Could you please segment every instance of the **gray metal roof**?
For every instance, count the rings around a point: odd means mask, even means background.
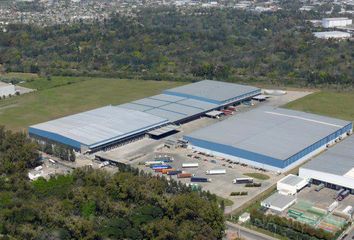
[[[148,98],[164,101],[173,102],[175,102],[180,101],[184,99],[187,99],[185,98],[171,95],[163,94],[158,94],[160,95],[155,95]]]
[[[124,104],[118,105],[118,107],[125,108],[133,110],[142,111],[146,111],[154,108],[154,107],[137,104],[131,103],[126,103]]]
[[[119,139],[138,132],[162,125],[168,122],[168,120],[148,113],[112,106],[107,106],[105,107],[99,108],[50,121],[31,126],[33,128],[53,133],[72,139],[85,145],[91,146],[108,141]]]
[[[215,108],[220,106],[216,104],[203,101],[175,96],[171,95],[161,94],[150,97],[134,101],[133,102],[120,105],[118,106],[121,107],[141,111],[150,113],[154,115],[166,118],[172,122],[179,121],[183,119]]]
[[[336,144],[328,149],[328,150],[315,158],[301,167],[301,168],[314,170],[333,174],[343,176],[353,168],[354,168],[354,135],[350,135],[352,136],[348,137],[341,142]]]
[[[262,201],[262,204],[266,204],[272,206],[282,209],[292,202],[296,199],[296,197],[291,195],[283,195],[277,192],[275,193],[269,197]]]
[[[223,102],[236,97],[249,93],[253,91],[259,90],[259,88],[243,85],[232,83],[223,82],[208,80],[198,82],[178,87],[166,90],[163,92],[166,94],[174,95],[182,97],[187,97],[201,100],[202,99],[206,99],[214,101]]]
[[[167,104],[170,104],[170,102],[158,100],[150,98],[142,98],[144,99],[140,99],[132,102],[132,103],[136,104],[145,105],[143,106],[158,107],[163,106]]]
[[[153,115],[168,119],[171,122],[179,121],[180,120],[188,117],[187,115],[175,112],[173,112],[165,110],[158,108],[153,108],[155,109],[147,110],[146,113],[153,114]]]
[[[298,176],[290,174],[291,175],[288,175],[279,181],[280,182],[288,185],[295,186],[303,181],[304,179]]]
[[[295,154],[350,123],[350,122],[323,116],[279,108],[275,108],[263,106],[241,114],[238,114],[225,120],[194,132],[188,135],[190,137],[231,146],[249,151],[254,152],[278,159],[285,160]]]

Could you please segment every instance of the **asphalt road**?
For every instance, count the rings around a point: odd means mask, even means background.
[[[240,237],[244,239],[251,240],[276,240],[276,238],[271,237],[261,233],[248,229],[237,224],[232,223],[227,221],[226,224],[226,225],[228,229],[240,234],[241,235]]]

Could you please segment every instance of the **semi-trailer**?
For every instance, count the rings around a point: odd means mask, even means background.
[[[215,169],[213,170],[207,170],[206,173],[208,175],[213,175],[226,174],[226,169]]]
[[[191,177],[191,182],[211,182],[211,179],[200,177]]]
[[[168,170],[167,175],[176,175],[182,173],[182,171],[178,170],[174,170],[176,171],[169,171]]]
[[[197,163],[183,163],[182,166],[182,168],[195,168],[199,166],[199,164]]]
[[[336,199],[346,190],[344,188],[340,188],[342,189],[338,190],[334,198],[335,199]]]
[[[169,165],[153,165],[150,167],[154,170],[159,169],[169,169],[173,168]]]
[[[190,173],[179,173],[177,176],[177,178],[191,178],[193,175]]]
[[[160,165],[164,163],[163,161],[147,161],[146,163],[145,161],[145,166],[149,167],[153,165]]]
[[[171,168],[167,169],[163,169],[161,170],[162,174],[168,174],[168,172],[173,171],[175,171],[175,169]]]
[[[233,183],[236,184],[254,183],[253,182],[254,179],[253,178],[237,178],[233,180]]]

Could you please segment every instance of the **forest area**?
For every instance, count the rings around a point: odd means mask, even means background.
[[[1,239],[106,239],[221,239],[224,231],[224,221],[223,212],[217,202],[215,195],[203,191],[194,192],[188,187],[174,181],[168,181],[164,178],[158,178],[128,167],[121,169],[118,173],[110,174],[101,170],[94,170],[88,167],[76,169],[70,174],[57,176],[47,180],[41,178],[31,183],[27,178],[28,168],[32,168],[40,164],[40,157],[38,153],[38,145],[28,138],[25,134],[8,131],[1,127],[0,132],[0,235]]]
[[[194,9],[180,10],[168,7],[150,9],[146,8],[142,9],[133,17],[117,15],[104,21],[87,24],[81,23],[43,27],[28,25],[11,25],[8,32],[0,34],[0,63],[4,72],[23,72],[38,73],[44,76],[91,76],[186,81],[202,79],[213,79],[240,82],[262,82],[267,84],[305,86],[330,85],[353,86],[354,82],[353,60],[354,54],[354,45],[350,40],[338,41],[316,39],[312,34],[313,28],[306,20],[320,18],[316,13],[302,13],[297,10],[298,6],[289,4],[286,11],[280,11],[273,13],[255,13],[233,9]]]

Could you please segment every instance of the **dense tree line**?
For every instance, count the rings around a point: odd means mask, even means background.
[[[337,84],[354,85],[353,60],[354,45],[349,41],[330,41],[315,39],[312,33],[312,28],[305,19],[321,18],[315,13],[302,13],[297,10],[299,5],[288,1],[288,5],[283,6],[284,10],[274,13],[254,13],[232,9],[193,9],[180,11],[173,8],[143,9],[134,17],[114,16],[109,20],[88,24],[80,23],[69,25],[60,25],[43,28],[25,25],[11,25],[7,33],[0,33],[0,62],[7,71],[13,71],[41,73],[45,76],[52,75],[99,75],[123,77],[136,77],[145,79],[186,80],[207,78],[234,81],[267,81],[271,83],[312,85],[323,84]]]
[[[259,210],[253,210],[251,213],[251,222],[254,226],[265,229],[290,239],[300,239],[317,240],[321,239],[328,240],[336,239],[339,235],[340,231],[336,234],[324,231],[323,229],[318,229],[314,228],[309,225],[300,223],[300,222],[294,220],[281,217],[274,215],[266,215]]]
[[[155,177],[133,168],[123,166],[118,173],[112,174],[99,170],[94,170],[89,167],[75,170],[71,174],[54,177],[48,180],[42,178],[31,183],[26,177],[27,169],[38,165],[38,146],[23,134],[9,132],[0,127],[0,233],[1,239],[105,239],[219,239],[223,237],[224,223],[223,212],[217,203],[216,196],[208,192],[198,191],[193,191],[185,185],[174,181],[169,181],[165,178]]]

